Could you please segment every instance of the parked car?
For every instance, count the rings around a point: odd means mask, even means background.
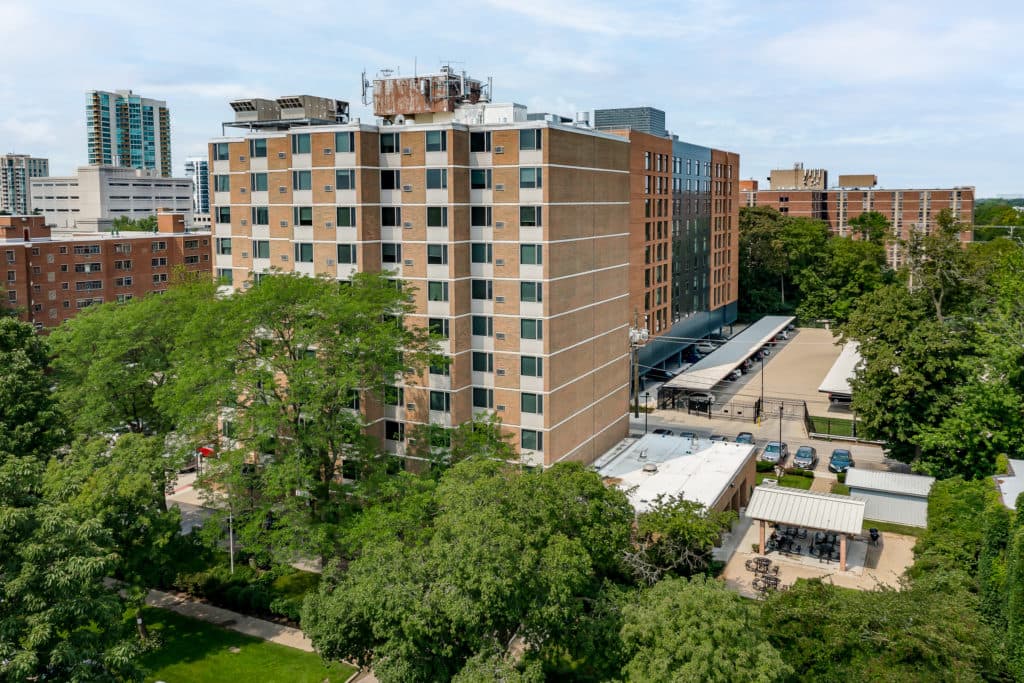
[[[780,465],[784,464],[789,454],[788,446],[785,442],[772,441],[767,444],[762,452],[760,459],[763,461],[775,463]]]
[[[800,446],[794,455],[793,460],[793,466],[798,468],[807,469],[814,469],[818,463],[818,457],[815,448],[808,446]]]
[[[696,348],[700,353],[705,354],[709,354],[713,352],[719,348],[715,344],[708,342],[702,342],[697,344]]]
[[[796,328],[794,324],[792,323],[791,323],[787,325],[786,330],[788,332],[794,332]]]
[[[731,371],[727,377],[728,380],[733,381],[739,380],[742,376],[743,372],[738,368]]]
[[[693,432],[687,431],[683,431],[685,432],[680,432],[679,436],[682,438],[696,439],[697,435]]]
[[[671,430],[663,428],[658,428],[653,430],[653,434],[658,435],[667,436],[671,436],[674,434]]]
[[[845,473],[850,468],[855,467],[855,463],[849,450],[838,448],[833,450],[829,461],[828,470],[834,473]]]
[[[726,436],[718,434],[712,434],[709,438],[710,441],[715,442],[728,442],[728,438]]]
[[[709,392],[696,391],[688,394],[688,398],[689,402],[714,404],[716,399],[713,393]]]
[[[741,432],[736,435],[735,443],[740,444],[754,444],[754,437],[752,433],[748,432]]]

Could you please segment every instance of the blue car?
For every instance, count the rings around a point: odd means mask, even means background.
[[[835,473],[844,473],[850,468],[856,466],[851,453],[848,449],[834,449],[831,455],[828,467],[829,471]]]

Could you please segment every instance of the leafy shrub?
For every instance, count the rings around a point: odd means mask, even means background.
[[[845,484],[847,476],[847,472],[837,473],[837,478],[839,483],[841,484]]]
[[[281,616],[298,622],[303,598],[318,585],[319,576],[309,572],[304,572],[288,567],[265,571],[256,570],[247,565],[236,565],[235,573],[231,574],[229,568],[219,565],[197,572],[179,574],[173,586],[193,597],[204,599],[219,606],[244,613],[265,616]]]
[[[813,479],[815,475],[813,470],[797,468],[789,468],[785,471],[787,475],[791,475]]]
[[[756,462],[756,472],[763,473],[770,472],[774,471],[775,465],[774,463],[760,460]]]

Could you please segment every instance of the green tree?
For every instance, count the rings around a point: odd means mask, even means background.
[[[501,420],[495,413],[484,416],[475,416],[470,420],[451,428],[436,424],[418,425],[411,430],[409,452],[412,456],[425,460],[438,467],[445,467],[473,457],[483,457],[512,462],[518,460],[518,455],[511,441],[512,436],[501,429]]]
[[[227,496],[226,512],[230,512],[243,544],[286,560],[299,555],[334,556],[340,527],[350,505],[342,474],[358,479],[378,464],[376,443],[366,435],[358,401],[381,398],[405,375],[428,362],[431,348],[425,330],[403,326],[404,315],[411,311],[412,297],[379,274],[359,273],[349,282],[295,275],[270,275],[248,290],[215,301],[195,312],[175,349],[173,380],[157,389],[155,401],[196,444],[207,442],[222,432],[220,467],[212,467],[206,482]]]
[[[625,680],[649,683],[700,681],[728,683],[747,681],[760,683],[785,679],[793,671],[768,640],[768,635],[759,622],[757,608],[720,582],[706,577],[688,579],[668,578],[638,593],[636,599],[625,607],[621,634],[628,660],[624,668]]]
[[[1024,528],[1017,528],[1013,536],[1008,552],[1006,585],[1008,589],[1006,613],[1007,621],[1007,634],[1006,639],[1010,668],[1016,680],[1024,680]]]
[[[133,432],[154,431],[164,434],[174,427],[172,417],[154,403],[155,395],[173,374],[171,370],[172,353],[184,351],[178,345],[181,334],[195,313],[213,301],[216,288],[209,278],[178,273],[174,284],[162,295],[151,294],[143,298],[91,307],[53,331],[50,337],[55,355],[54,364],[57,374],[61,403],[68,415],[72,415],[77,433],[94,435],[125,425]]]
[[[621,559],[629,540],[632,512],[623,492],[604,486],[599,477],[576,464],[560,464],[542,472],[526,472],[492,460],[479,459],[461,462],[443,474],[434,493],[435,516],[420,523],[430,528],[429,537],[396,538],[390,527],[344,571],[336,564],[326,574],[318,594],[307,599],[303,612],[303,627],[325,657],[371,664],[381,681],[449,680],[472,658],[507,652],[517,642],[537,658],[578,658],[576,634],[593,626],[586,620],[602,589],[603,577],[622,575]]]
[[[819,260],[796,274],[794,279],[800,290],[801,302],[796,312],[804,320],[830,320],[840,325],[847,321],[853,308],[862,296],[892,281],[892,273],[887,267],[884,247],[872,241],[856,240],[843,237],[832,237],[827,242]]]
[[[877,211],[867,211],[849,220],[848,224],[853,230],[854,234],[858,235],[861,239],[881,246],[885,244],[890,234],[891,226],[889,222],[883,214]]]
[[[156,232],[158,220],[155,214],[138,219],[134,219],[124,216],[116,217],[112,222],[112,229],[119,231],[137,231]]]
[[[949,312],[973,297],[975,281],[961,237],[969,227],[957,220],[950,210],[944,209],[935,216],[936,228],[927,234],[913,231],[905,246],[910,291],[918,292],[930,303],[937,321],[942,324]]]
[[[754,319],[766,314],[779,312],[782,308],[782,295],[787,268],[782,232],[788,218],[768,207],[740,207],[738,233],[739,249],[739,288],[744,294],[739,301],[741,315],[747,318]]]
[[[48,456],[65,439],[64,421],[53,400],[49,382],[45,374],[47,366],[47,342],[36,333],[31,325],[9,317],[0,317],[0,452],[20,456]]]

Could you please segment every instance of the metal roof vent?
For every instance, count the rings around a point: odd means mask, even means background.
[[[642,466],[642,471],[646,473],[654,473],[658,471],[658,467],[657,463],[651,462],[647,462]]]

